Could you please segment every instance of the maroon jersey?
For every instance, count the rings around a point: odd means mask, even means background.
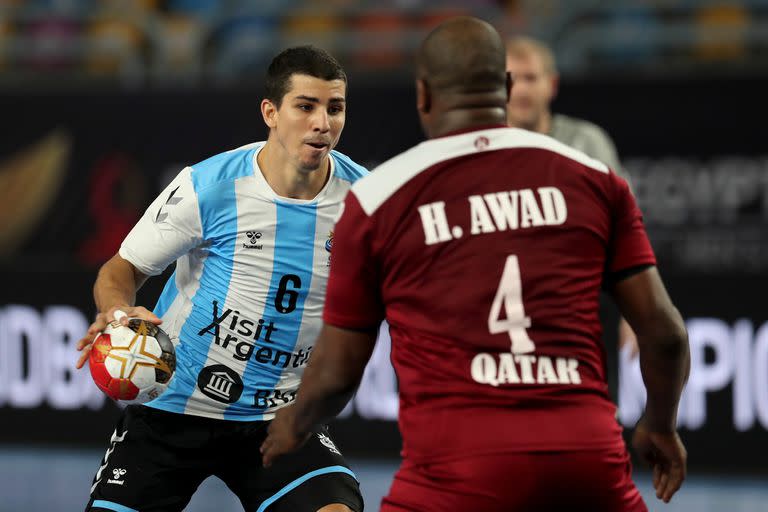
[[[656,264],[639,211],[625,181],[601,163],[546,136],[514,128],[496,127],[451,135],[427,141],[390,160],[352,187],[334,234],[334,246],[324,317],[327,324],[345,328],[370,327],[385,317],[391,326],[392,359],[400,384],[400,424],[406,458],[428,461],[486,453],[623,447],[614,407],[608,396],[598,303],[601,285],[614,274],[638,266]]]

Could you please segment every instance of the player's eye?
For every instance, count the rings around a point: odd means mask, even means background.
[[[313,107],[311,104],[305,103],[303,104],[299,104],[297,107],[301,110],[307,112],[308,112],[312,111]]]
[[[344,111],[344,107],[339,105],[332,105],[334,106],[330,106],[328,110],[329,114],[333,115],[338,114]]]

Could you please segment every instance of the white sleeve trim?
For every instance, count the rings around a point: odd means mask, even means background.
[[[186,167],[153,202],[122,243],[119,254],[143,273],[150,276],[160,274],[174,261],[202,242],[202,229],[198,201],[191,178],[191,167]]]

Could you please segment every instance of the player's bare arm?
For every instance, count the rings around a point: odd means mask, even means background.
[[[341,411],[352,396],[360,381],[375,344],[378,327],[362,330],[345,329],[324,324],[303,377],[295,404],[278,411],[268,430],[268,435],[261,447],[264,466],[268,467],[277,457],[295,450],[303,444],[315,427],[329,421]]]
[[[136,292],[146,280],[147,276],[142,273],[133,265],[117,254],[101,267],[94,285],[94,296],[97,307],[98,314],[86,333],[77,343],[77,350],[82,352],[76,364],[77,369],[82,368],[88,358],[94,337],[106,327],[108,323],[116,319],[127,325],[128,318],[142,318],[158,325],[163,321],[144,307],[134,306]],[[118,314],[119,318],[114,315],[119,311],[125,314]]]
[[[686,475],[686,451],[676,431],[676,422],[679,400],[690,369],[690,359],[687,335],[682,317],[671,301],[655,267],[651,267],[619,282],[613,287],[613,294],[622,313],[637,335],[641,370],[647,393],[647,401],[644,413],[636,428],[633,438],[634,449],[653,467],[653,483],[658,498],[668,502],[680,487]]]

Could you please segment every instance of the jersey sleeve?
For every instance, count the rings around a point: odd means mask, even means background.
[[[122,243],[119,254],[147,276],[158,275],[172,262],[202,242],[202,229],[197,198],[191,178],[191,168],[186,167],[153,202]]]
[[[324,313],[324,321],[328,324],[341,328],[358,329],[378,326],[384,317],[384,310],[381,295],[381,271],[377,259],[373,253],[373,225],[372,218],[365,214],[353,192],[347,195],[342,214],[334,229],[333,246]]]
[[[656,265],[656,259],[646,232],[642,218],[642,214],[626,181],[611,172],[609,177],[613,191],[612,212],[613,220],[607,267],[608,274],[613,275],[631,268],[646,265]]]

